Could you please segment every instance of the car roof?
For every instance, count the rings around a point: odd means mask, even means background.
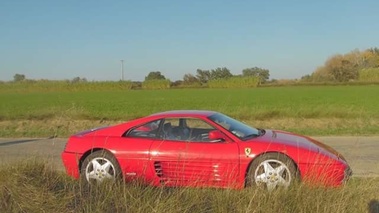
[[[205,110],[170,110],[172,111],[168,111],[156,113],[149,116],[164,116],[162,117],[169,116],[202,116],[207,117],[218,112],[213,111]]]

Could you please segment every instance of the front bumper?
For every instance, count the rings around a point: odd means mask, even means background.
[[[348,166],[347,166],[344,171],[344,177],[343,182],[345,183],[350,179],[353,174],[353,173],[352,169]]]

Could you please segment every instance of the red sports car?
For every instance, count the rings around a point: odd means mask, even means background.
[[[62,154],[62,159],[67,173],[75,178],[80,177],[89,182],[101,182],[105,179],[115,179],[120,178],[126,181],[138,179],[152,185],[236,188],[242,188],[246,186],[261,186],[271,190],[280,187],[287,187],[297,181],[301,181],[329,186],[338,186],[348,179],[352,172],[344,157],[330,147],[308,137],[282,131],[253,128],[243,123],[218,112],[211,111],[179,110],[159,113],[113,126],[94,129],[76,134],[70,137]]]

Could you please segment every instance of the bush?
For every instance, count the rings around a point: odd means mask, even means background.
[[[238,77],[237,76],[229,78],[225,79],[220,79],[212,80],[208,82],[208,87],[211,88],[253,88],[258,86],[259,82],[259,78],[257,77]]]
[[[169,89],[171,84],[170,80],[166,79],[162,80],[147,80],[143,82],[142,83],[142,88],[145,89]]]
[[[199,82],[195,82],[191,83],[183,83],[175,87],[180,88],[203,88],[203,85]]]
[[[368,82],[379,82],[379,68],[366,68],[368,69],[363,69],[359,71],[359,81]]]

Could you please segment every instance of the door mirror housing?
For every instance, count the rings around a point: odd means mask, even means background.
[[[225,141],[225,136],[221,131],[217,130],[212,130],[211,132],[210,130],[208,137],[211,142],[214,142]]]

